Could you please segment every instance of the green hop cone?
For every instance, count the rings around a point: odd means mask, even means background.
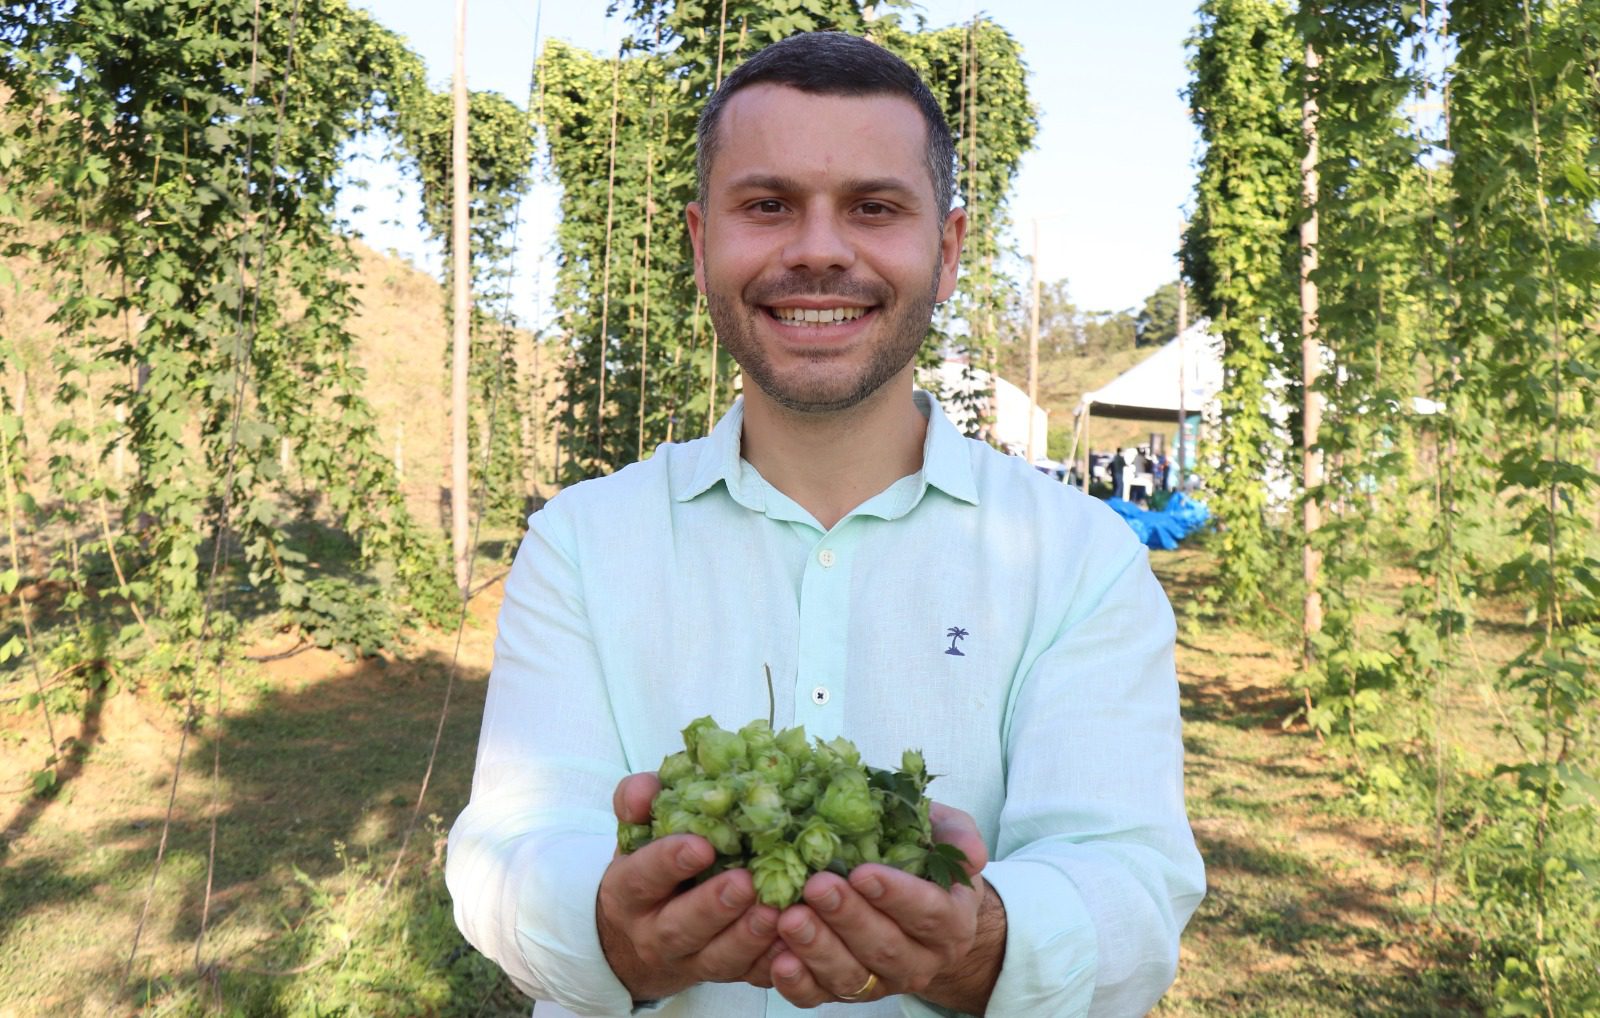
[[[630,854],[653,840],[651,826],[647,824],[635,824],[618,821],[618,848],[622,854]]]
[[[735,790],[727,784],[704,779],[686,784],[680,791],[681,800],[685,809],[709,817],[723,817],[729,812],[737,798]]]
[[[713,730],[720,730],[714,719],[709,715],[694,719],[681,732],[686,752],[691,759],[695,757],[701,737],[706,732]]]
[[[846,837],[862,835],[876,830],[881,811],[871,792],[866,774],[862,771],[842,768],[832,772],[827,786],[815,804],[816,813],[828,821],[839,834]]]
[[[815,756],[824,767],[830,768],[840,766],[856,767],[860,765],[860,755],[854,744],[841,736],[825,742],[820,739],[816,740]]]
[[[700,731],[694,754],[695,761],[707,776],[714,778],[742,769],[747,763],[747,748],[744,741],[738,734],[717,728]]]
[[[925,876],[926,866],[927,850],[920,845],[913,842],[900,841],[894,844],[883,854],[882,861],[887,864],[919,877]]]
[[[786,786],[781,788],[780,794],[787,808],[797,813],[811,806],[818,792],[818,780],[813,774],[803,773]]]
[[[804,726],[796,726],[783,730],[775,738],[776,747],[798,763],[803,763],[809,760],[811,756],[810,746],[806,738]]]
[[[662,838],[673,834],[690,833],[696,816],[680,806],[665,811],[657,810],[654,815],[651,826],[651,831],[654,838]]]
[[[773,782],[781,789],[788,787],[796,780],[797,768],[792,758],[780,750],[774,744],[767,749],[751,749],[750,756],[751,770],[766,780]]]
[[[794,840],[794,846],[801,858],[813,872],[826,869],[838,853],[841,845],[841,839],[821,817],[812,816],[801,828]]]
[[[782,909],[798,901],[808,875],[807,867],[793,847],[780,844],[756,855],[750,862],[750,870],[759,901],[772,907]]]
[[[776,785],[759,779],[751,782],[742,795],[735,823],[741,831],[752,833],[783,829],[789,822],[790,816]]]
[[[748,751],[753,759],[757,752],[766,750],[775,746],[775,736],[767,719],[756,719],[747,724],[737,732],[744,741]]]
[[[880,842],[878,832],[874,831],[855,838],[853,842],[859,855],[861,863],[879,863],[883,861],[879,846]]]
[[[925,785],[927,776],[924,759],[920,751],[908,749],[902,753],[901,771],[916,780]]]
[[[696,775],[694,763],[687,752],[680,751],[669,755],[663,760],[658,772],[658,777],[664,787],[673,787],[694,779]]]
[[[689,826],[689,832],[705,838],[713,847],[720,856],[739,855],[742,851],[741,835],[730,821],[706,816],[697,816],[692,819]]]

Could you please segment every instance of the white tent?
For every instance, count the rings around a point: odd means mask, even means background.
[[[1004,450],[1013,455],[1025,455],[1031,436],[1036,458],[1044,456],[1048,435],[1048,412],[1030,401],[1025,391],[998,375],[991,377],[988,371],[968,366],[964,361],[947,359],[930,371],[919,371],[919,384],[939,393],[945,411],[955,425],[965,433],[972,433],[974,410],[980,410],[992,418],[994,437]]]
[[[1104,386],[1084,394],[1075,413],[1074,459],[1081,448],[1081,477],[1086,491],[1089,478],[1089,441],[1092,416],[1178,425],[1181,417],[1193,420],[1212,408],[1223,385],[1222,341],[1208,332],[1203,321],[1193,325]]]

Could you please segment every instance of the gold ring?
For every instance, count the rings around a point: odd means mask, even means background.
[[[856,991],[850,994],[840,994],[839,999],[846,1002],[858,1002],[870,994],[876,987],[879,980],[877,975],[869,971],[868,977],[864,984]]]

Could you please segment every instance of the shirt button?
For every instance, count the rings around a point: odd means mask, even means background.
[[[830,568],[835,564],[836,558],[835,552],[831,549],[824,548],[818,553],[818,562],[825,568]]]
[[[830,696],[829,690],[824,686],[819,685],[813,689],[811,695],[814,703],[820,706],[825,705],[829,702]]]

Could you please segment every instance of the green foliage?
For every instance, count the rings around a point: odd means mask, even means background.
[[[361,131],[394,128],[395,115],[422,81],[421,63],[397,38],[339,0],[297,3],[121,4],[99,0],[69,6],[42,2],[11,6],[0,30],[0,84],[11,92],[5,218],[9,254],[27,256],[50,274],[55,328],[73,339],[51,353],[58,423],[50,437],[48,512],[37,525],[65,535],[50,570],[81,639],[96,625],[145,640],[142,653],[159,668],[179,663],[206,634],[227,631],[233,608],[216,592],[242,583],[277,590],[285,606],[302,606],[305,557],[284,530],[282,448],[286,443],[304,480],[319,487],[368,560],[392,560],[402,588],[426,618],[448,618],[436,605],[440,557],[406,513],[391,466],[381,452],[345,324],[354,306],[347,273],[354,261],[334,216],[343,143]],[[126,487],[110,476],[104,461],[119,448],[137,464]],[[81,544],[85,531],[99,531],[100,553]]]
[[[910,30],[891,11],[868,23],[855,0],[819,0],[803,4],[729,0],[724,23],[721,4],[638,0],[630,6],[635,33],[617,60],[598,57],[552,40],[539,61],[539,115],[552,173],[562,187],[556,303],[570,356],[564,373],[565,399],[559,413],[567,483],[618,468],[660,443],[704,435],[730,401],[731,362],[717,343],[694,284],[692,256],[680,212],[696,196],[694,126],[701,107],[722,76],[758,48],[796,32],[829,29],[868,34],[917,68],[944,105],[961,154],[958,184],[970,221],[960,289],[925,346],[922,361],[934,360],[945,343],[968,352],[971,363],[991,365],[1009,288],[994,272],[1007,194],[1037,125],[1017,42],[992,21],[934,32]]]
[[[306,583],[303,599],[297,597],[298,605],[288,613],[288,620],[302,630],[317,647],[337,650],[348,659],[375,655],[380,651],[394,649],[399,625],[389,604],[380,597],[372,584],[356,582],[338,577],[319,577]]]
[[[1146,298],[1136,318],[1135,325],[1138,345],[1147,346],[1163,344],[1177,336],[1178,316],[1178,283],[1174,281],[1161,285]]]
[[[1257,506],[1240,498],[1241,480],[1257,485],[1272,448],[1258,419],[1262,378],[1298,375],[1294,260],[1292,167],[1307,150],[1293,121],[1305,96],[1318,103],[1318,333],[1326,358],[1319,386],[1327,408],[1316,439],[1326,466],[1324,483],[1299,494],[1326,514],[1311,543],[1324,557],[1319,591],[1325,611],[1306,685],[1309,725],[1351,760],[1349,783],[1366,809],[1405,804],[1434,813],[1437,881],[1455,880],[1463,897],[1445,909],[1478,939],[1483,1003],[1492,1014],[1587,1015],[1600,1010],[1600,786],[1596,786],[1600,640],[1600,476],[1594,468],[1599,419],[1600,208],[1594,167],[1600,166],[1600,18],[1592,4],[1463,2],[1438,11],[1354,0],[1288,8],[1254,2],[1204,5],[1190,96],[1206,139],[1195,222],[1186,241],[1186,271],[1229,348],[1219,471],[1209,480],[1222,521],[1230,594],[1263,581],[1273,529],[1255,529]],[[1468,666],[1479,601],[1487,594],[1521,602],[1525,643],[1496,673]],[[1459,701],[1453,686],[1471,672],[1501,719],[1495,743],[1451,754],[1444,741]],[[1401,562],[1412,574],[1398,607],[1375,598],[1379,574]],[[1307,45],[1321,58],[1313,74],[1295,61]],[[1454,61],[1439,79],[1437,52],[1454,50]],[[1443,99],[1442,117],[1418,113],[1431,100]]]
[[[525,516],[525,465],[519,423],[528,408],[514,360],[515,335],[506,312],[519,206],[533,179],[534,128],[529,113],[496,92],[480,91],[468,93],[468,204],[472,306],[469,370],[469,475],[472,491],[484,490],[487,503],[479,508],[491,525],[520,528]],[[452,249],[452,95],[448,92],[428,92],[403,105],[398,120],[402,141],[421,184],[424,226],[446,251],[441,278],[448,319],[453,313],[449,298],[455,253]]]
[[[1196,205],[1182,244],[1183,265],[1197,306],[1223,341],[1225,383],[1218,422],[1210,428],[1210,466],[1200,462],[1209,505],[1219,524],[1215,540],[1221,559],[1220,598],[1225,609],[1259,615],[1274,577],[1284,576],[1279,542],[1270,531],[1265,479],[1270,468],[1283,462],[1293,436],[1274,424],[1268,392],[1271,379],[1299,378],[1299,370],[1283,370],[1292,351],[1298,351],[1297,252],[1295,232],[1298,198],[1299,96],[1296,84],[1303,74],[1301,48],[1288,20],[1290,12],[1284,0],[1205,0],[1199,7],[1200,24],[1190,42],[1192,78],[1187,97],[1204,146],[1196,188]],[[1292,385],[1274,395],[1287,406],[1294,400]]]

